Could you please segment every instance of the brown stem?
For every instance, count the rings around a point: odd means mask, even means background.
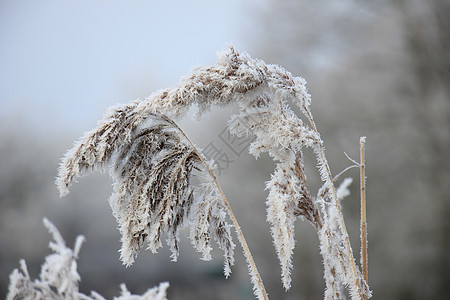
[[[360,183],[361,217],[360,229],[361,231],[361,260],[362,272],[364,280],[368,283],[368,248],[367,233],[366,210],[366,192],[365,169],[365,137],[361,137],[360,140]]]

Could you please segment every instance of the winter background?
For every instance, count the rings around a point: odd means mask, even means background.
[[[124,281],[132,293],[141,293],[162,281],[170,281],[168,299],[254,299],[241,251],[236,251],[236,265],[230,278],[224,280],[220,252],[209,262],[202,262],[185,238],[178,263],[171,263],[168,251],[157,253],[141,252],[134,266],[126,269],[119,261],[120,236],[107,200],[111,192],[111,181],[106,175],[92,174],[75,185],[67,197],[59,199],[54,180],[60,158],[84,132],[92,128],[110,105],[146,97],[158,89],[172,86],[194,66],[215,64],[217,53],[229,44],[269,63],[280,64],[295,75],[306,77],[312,97],[312,109],[326,145],[332,170],[336,174],[350,164],[343,152],[357,159],[359,136],[367,136],[367,150],[369,257],[369,282],[376,299],[445,299],[450,293],[450,159],[450,1],[444,0],[308,1],[304,0],[186,1],[59,1],[1,0],[0,5],[0,297],[6,295],[10,272],[25,258],[32,276],[37,277],[48,248],[50,237],[42,223],[44,216],[53,221],[71,246],[79,233],[88,238],[81,250],[78,270],[82,279],[79,289],[85,293],[94,290],[109,298],[119,294],[119,284]],[[294,259],[293,289],[283,292],[278,263],[265,218],[265,184],[275,166],[267,155],[255,160],[245,152],[238,155],[225,142],[222,133],[231,110],[214,110],[208,119],[195,123],[188,117],[180,122],[198,146],[205,148],[212,142],[230,161],[221,173],[219,179],[247,238],[271,299],[321,299],[324,286],[317,237],[309,224],[298,221]],[[359,251],[359,218],[358,185],[352,185],[353,196],[343,200],[344,212],[355,254]],[[317,186],[317,175],[311,173],[308,180]],[[307,170],[315,172],[312,155]],[[357,179],[359,173],[355,170],[347,174]]]

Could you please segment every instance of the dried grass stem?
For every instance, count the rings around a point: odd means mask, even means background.
[[[365,137],[361,137],[360,140],[360,186],[361,216],[360,224],[361,228],[361,261],[362,273],[365,281],[368,283],[368,247],[367,232],[366,209],[366,187],[365,164]]]

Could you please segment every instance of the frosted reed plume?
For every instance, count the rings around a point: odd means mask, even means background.
[[[66,156],[60,170],[58,183],[61,194],[65,194],[70,183],[87,171],[93,169],[105,169],[108,164],[110,174],[113,179],[113,193],[109,201],[122,233],[121,259],[127,265],[133,264],[135,257],[145,243],[151,251],[156,252],[162,245],[161,238],[163,233],[168,233],[167,243],[172,252],[172,259],[176,262],[178,254],[179,231],[187,222],[190,226],[192,243],[197,250],[202,253],[202,259],[207,260],[211,259],[211,240],[215,239],[224,251],[225,259],[225,276],[229,275],[234,261],[233,256],[234,245],[230,233],[230,227],[226,222],[225,207],[215,187],[208,181],[194,186],[191,182],[195,172],[207,172],[198,151],[185,139],[172,121],[158,112],[148,113],[144,118],[135,111],[139,103],[135,102],[124,107],[113,108],[95,130],[88,132]]]
[[[230,132],[238,136],[256,136],[248,151],[256,157],[265,151],[278,163],[267,186],[269,193],[267,200],[267,220],[270,224],[273,240],[281,266],[282,282],[287,290],[291,285],[292,254],[295,244],[294,229],[295,221],[299,218],[309,221],[317,231],[325,269],[326,299],[344,299],[342,291],[346,286],[352,299],[367,299],[370,295],[369,289],[355,261],[342,214],[340,200],[326,159],[324,145],[313,119],[310,109],[311,98],[306,89],[306,81],[275,65],[270,65],[230,47],[220,53],[217,65],[196,68],[174,87],[159,91],[144,100],[112,108],[96,128],[86,134],[66,155],[61,165],[57,182],[61,195],[65,195],[71,183],[87,171],[108,169],[114,181],[114,188],[110,203],[122,234],[122,260],[130,265],[144,242],[154,251],[161,246],[160,235],[167,232],[173,260],[178,256],[178,232],[182,225],[190,226],[192,242],[204,259],[210,259],[210,239],[215,237],[225,254],[225,274],[229,275],[233,259],[233,247],[229,226],[226,222],[227,213],[232,220],[249,262],[255,293],[261,299],[267,299],[260,277],[246,248],[246,244],[239,227],[210,166],[173,120],[183,116],[192,105],[197,106],[199,115],[206,113],[212,105],[224,106],[234,102],[240,105],[240,113],[231,117],[228,126]],[[323,184],[314,198],[309,190],[304,167],[303,151],[307,147],[316,154],[318,168]],[[297,105],[302,115],[298,117],[290,107],[290,103]],[[202,184],[193,184],[192,177],[200,177]]]
[[[84,236],[78,236],[73,250],[67,247],[63,238],[55,226],[48,220],[44,218],[44,225],[52,236],[54,241],[49,243],[49,247],[55,252],[45,258],[45,262],[41,268],[40,278],[32,280],[28,272],[27,266],[24,260],[20,260],[21,271],[15,269],[10,276],[10,282],[7,300],[44,300],[48,299],[59,300],[106,300],[101,295],[93,291],[90,296],[84,294],[79,291],[80,276],[77,270],[77,262],[79,251],[84,240]],[[121,285],[122,295],[118,297],[114,297],[114,300],[166,300],[166,291],[168,287],[168,283],[162,283],[157,287],[150,289],[142,295],[133,295],[129,292],[124,284]]]

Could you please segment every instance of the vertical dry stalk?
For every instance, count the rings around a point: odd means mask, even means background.
[[[368,249],[367,232],[366,209],[366,188],[365,165],[365,137],[361,137],[360,140],[360,189],[361,211],[361,219],[360,223],[361,239],[361,262],[362,272],[364,280],[368,283]]]

